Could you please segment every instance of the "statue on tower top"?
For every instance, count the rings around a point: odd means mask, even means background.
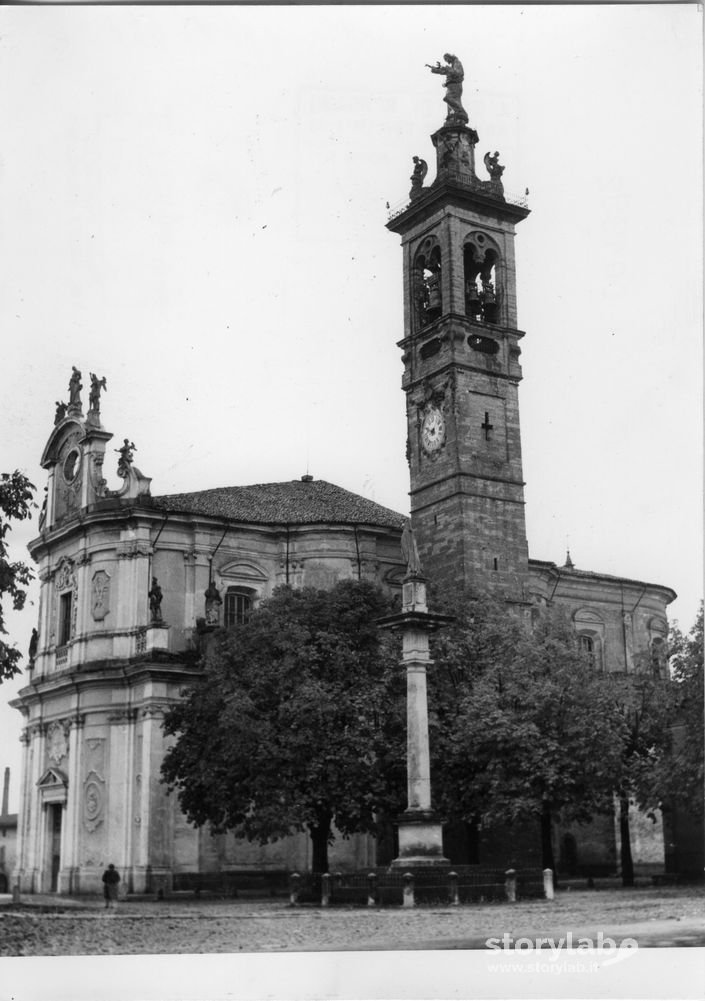
[[[438,60],[435,66],[425,64],[434,73],[444,75],[446,79],[443,86],[447,89],[444,99],[449,109],[446,121],[449,124],[467,124],[468,116],[461,103],[464,74],[462,63],[454,54],[446,53],[444,57],[446,65],[442,67]]]
[[[68,412],[71,414],[81,414],[82,410],[82,403],[80,394],[83,387],[81,380],[82,376],[80,370],[72,365],[72,374],[70,379],[68,388],[69,396]]]

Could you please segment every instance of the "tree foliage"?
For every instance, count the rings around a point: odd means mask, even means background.
[[[702,602],[695,623],[687,635],[676,626],[671,629],[669,648],[671,677],[668,706],[670,720],[669,739],[652,776],[652,798],[683,809],[695,817],[702,817],[705,780],[704,755],[705,724],[704,711],[703,608]]]
[[[34,506],[33,499],[35,488],[25,475],[16,470],[12,474],[4,473],[0,475],[0,681],[12,678],[20,671],[19,662],[22,656],[19,650],[1,638],[8,635],[6,627],[3,603],[5,597],[10,598],[14,610],[21,610],[24,606],[26,598],[26,589],[33,578],[32,570],[23,562],[9,560],[8,537],[12,521],[22,521],[31,517],[31,511]]]
[[[343,581],[330,590],[279,588],[254,611],[247,625],[218,633],[204,661],[202,678],[165,720],[165,732],[178,737],[161,766],[163,778],[178,794],[180,805],[192,822],[265,843],[298,831],[308,831],[313,841],[313,866],[318,872],[327,868],[327,846],[331,843],[333,824],[343,835],[376,831],[376,813],[402,810],[405,785],[404,730],[404,684],[396,641],[376,628],[376,619],[390,612],[389,601],[378,588],[364,582]]]
[[[550,837],[552,820],[559,812],[565,820],[587,822],[597,813],[609,810],[623,735],[623,723],[602,675],[596,673],[579,649],[570,623],[558,613],[544,612],[531,630],[504,607],[489,600],[471,600],[459,611],[457,625],[436,640],[432,706],[435,798],[444,815],[459,819],[478,817],[489,823],[535,822],[542,837],[544,866],[554,868]]]

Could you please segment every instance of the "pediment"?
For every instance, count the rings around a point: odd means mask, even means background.
[[[37,788],[47,788],[60,786],[64,788],[68,788],[68,776],[61,770],[54,767],[49,767],[43,774],[37,783]]]
[[[592,610],[583,608],[576,611],[573,615],[574,622],[604,624],[601,616]]]
[[[224,581],[237,580],[243,580],[266,581],[268,576],[263,569],[254,563],[243,561],[237,561],[228,564],[220,569],[219,574]]]
[[[77,440],[83,436],[83,425],[76,417],[67,417],[54,428],[50,436],[41,458],[40,463],[43,468],[48,468],[58,461],[62,447],[67,440]]]

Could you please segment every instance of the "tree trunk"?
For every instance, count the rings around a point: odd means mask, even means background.
[[[634,874],[632,854],[631,852],[629,818],[629,801],[627,796],[622,795],[620,798],[620,856],[622,879],[622,884],[625,888],[634,886]]]
[[[553,852],[552,835],[552,817],[550,805],[548,801],[544,801],[542,805],[541,824],[542,866],[543,869],[551,869],[553,873],[554,887],[557,886],[557,875]]]
[[[331,815],[329,814],[319,815],[316,825],[310,825],[309,829],[312,842],[312,871],[316,873],[324,873],[328,872],[328,843],[330,835]]]

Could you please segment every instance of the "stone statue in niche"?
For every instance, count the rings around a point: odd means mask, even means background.
[[[425,160],[417,156],[413,156],[413,161],[414,165],[413,172],[410,179],[411,183],[410,197],[412,200],[418,197],[421,193],[423,182],[428,171],[428,166]]]
[[[505,168],[505,167],[499,164],[499,154],[496,150],[492,156],[488,151],[484,157],[484,163],[492,181],[500,181]]]
[[[100,411],[100,400],[101,390],[107,390],[107,385],[105,376],[99,379],[96,374],[90,372],[91,385],[89,395],[89,414],[93,414],[98,415]]]
[[[153,575],[150,589],[148,593],[150,611],[151,615],[151,620],[153,623],[162,622],[162,617],[161,606],[163,595],[161,587],[159,586],[157,578]]]
[[[137,449],[134,443],[125,438],[123,446],[119,449],[114,450],[119,454],[117,471],[117,475],[121,478],[125,479],[128,475],[130,467],[134,460],[134,453]]]
[[[54,421],[54,425],[57,426],[65,417],[68,409],[68,405],[61,401],[56,401],[55,405],[56,409]]]
[[[220,618],[220,609],[223,603],[220,593],[215,584],[215,580],[210,579],[208,588],[205,592],[205,621],[207,625],[218,625]]]
[[[80,394],[83,387],[81,380],[82,376],[80,371],[74,366],[72,366],[72,374],[70,380],[68,389],[69,395],[69,400],[68,409],[74,412],[81,412],[82,408],[82,404]]]
[[[450,124],[457,123],[467,124],[468,116],[462,105],[461,99],[464,74],[462,63],[454,54],[444,53],[445,66],[441,66],[440,61],[434,66],[426,64],[432,73],[440,74],[446,77],[444,84],[446,91],[444,99],[449,109],[446,123]]]

